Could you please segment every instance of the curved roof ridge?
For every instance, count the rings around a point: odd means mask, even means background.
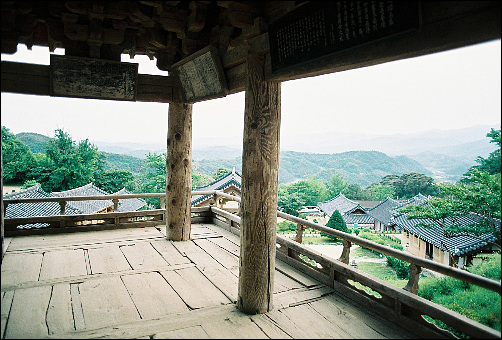
[[[194,188],[194,191],[213,186],[220,182],[224,182],[227,177],[231,177],[230,178],[228,181],[240,179],[242,177],[235,171],[232,170],[228,172],[223,176],[206,185],[202,186],[198,186]]]
[[[57,192],[52,192],[53,195],[60,196],[67,195],[75,192],[80,191],[84,189],[91,188],[95,189],[101,193],[102,193],[105,195],[109,195],[109,193],[94,185],[93,184],[92,182],[91,182],[87,184],[79,187],[63,191]]]
[[[47,195],[48,197],[51,194],[47,193],[40,188],[40,184],[37,184],[33,186],[26,188],[18,190],[20,191],[8,193],[3,195],[3,198],[6,199],[12,199],[16,197],[17,196],[25,194],[31,192],[35,191],[39,191]]]

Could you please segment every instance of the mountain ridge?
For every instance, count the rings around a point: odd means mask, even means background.
[[[281,141],[281,151],[279,175],[279,182],[290,182],[314,175],[326,179],[329,173],[337,169],[345,174],[347,180],[353,180],[363,185],[383,172],[376,165],[368,174],[368,166],[362,159],[374,157],[376,162],[382,162],[396,171],[409,168],[433,177],[438,182],[446,181],[455,182],[471,166],[476,164],[477,157],[485,158],[497,148],[486,136],[492,127],[487,125],[477,125],[469,128],[450,130],[433,129],[420,133],[406,134],[400,133],[388,136],[368,135],[354,135],[349,132],[317,135],[318,144],[312,140],[308,143],[301,139],[312,138],[312,135],[297,136],[294,142],[302,144],[304,148],[313,148],[325,152],[311,152],[299,150],[288,150],[288,137]],[[223,145],[213,146],[193,147],[192,158],[196,164],[195,170],[211,175],[220,165],[230,169],[234,167],[240,171],[241,165],[242,147]],[[121,158],[111,154],[131,156],[132,162],[137,163],[135,158],[144,159],[148,153],[162,153],[167,151],[161,144],[125,142],[121,143],[99,142],[93,142],[100,152],[107,153],[112,162]],[[50,137],[34,133],[24,132],[16,135],[35,152],[41,152],[41,141],[48,141]],[[344,159],[345,166],[332,167],[329,163],[321,164],[315,159],[322,158],[327,162],[333,162],[333,159]],[[360,156],[352,161],[345,157],[351,154]],[[124,164],[125,157],[116,164]],[[310,171],[305,170],[310,162]],[[329,152],[336,149],[345,151]],[[352,150],[343,150],[350,146]],[[329,142],[322,143],[323,138]],[[330,157],[325,155],[339,155]],[[368,179],[361,178],[366,175]]]

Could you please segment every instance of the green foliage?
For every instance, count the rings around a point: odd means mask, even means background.
[[[46,152],[46,144],[51,138],[37,133],[23,132],[21,133],[15,134],[17,138],[28,146],[33,153],[42,153],[42,154]]]
[[[118,191],[124,188],[131,192],[137,192],[140,187],[131,171],[127,170],[107,170],[105,171],[99,171],[95,173],[94,179],[94,183],[96,186],[109,193],[113,193]]]
[[[386,256],[387,263],[390,267],[394,269],[398,278],[401,279],[408,279],[409,277],[409,263],[406,262],[395,258],[390,256]]]
[[[286,234],[294,232],[296,232],[296,224],[292,222],[284,220],[286,221],[277,222],[277,233],[282,234]]]
[[[147,170],[144,166],[144,160],[137,157],[127,155],[111,153],[101,152],[103,156],[104,163],[103,170],[127,170],[131,172],[135,176],[139,178],[147,172]]]
[[[356,183],[352,183],[347,185],[344,195],[349,199],[356,200],[370,200],[371,198],[369,192]]]
[[[145,167],[148,171],[143,175],[143,184],[140,190],[145,193],[161,193],[166,192],[166,161],[167,153],[158,154],[156,153],[149,153],[145,159]],[[146,202],[151,206],[157,209],[161,207],[158,199],[154,198],[145,198]]]
[[[298,216],[298,211],[305,205],[305,201],[303,199],[299,194],[294,192],[290,194],[285,187],[280,185],[278,193],[278,206],[282,211],[286,213],[294,216]]]
[[[501,215],[501,177],[499,173],[493,175],[473,169],[470,175],[472,180],[468,183],[463,183],[455,184],[444,183],[437,185],[441,197],[435,197],[427,201],[427,204],[417,205],[410,205],[400,209],[399,212],[405,213],[408,219],[415,218],[426,218],[434,221],[443,227],[446,236],[467,235],[473,235],[477,236],[488,233],[492,233],[496,236],[498,245],[500,246],[500,230],[499,226]],[[482,218],[479,222],[466,225],[458,222],[457,218],[467,215],[473,213]],[[449,226],[445,225],[446,218],[454,221],[453,225]],[[421,223],[423,227],[431,227],[433,224]]]
[[[330,218],[327,223],[326,226],[327,227],[341,231],[346,233],[350,233],[349,229],[347,228],[346,223],[343,219],[342,215],[341,214],[338,210],[335,210],[330,217]],[[330,235],[327,236],[336,240],[337,238]],[[325,233],[321,233],[322,235],[326,235]]]
[[[472,166],[463,176],[461,180],[462,183],[470,183],[472,180],[472,172],[476,170],[480,172],[485,172],[491,175],[497,174],[501,174],[501,130],[496,130],[492,128],[490,132],[488,132],[486,136],[491,138],[490,143],[494,143],[498,145],[499,148],[492,152],[486,159],[479,156],[476,160],[479,165]]]
[[[478,286],[472,285],[451,277],[446,277],[442,278],[421,280],[418,295],[426,299],[466,316],[487,326],[500,331],[501,323],[501,299],[498,293],[490,291]],[[483,261],[480,265],[469,267],[470,271],[477,274],[487,274],[485,276],[496,280],[500,278],[500,254],[483,255]],[[462,333],[433,320],[433,322],[450,330],[460,337],[466,336]]]
[[[67,190],[81,186],[93,181],[93,177],[95,172],[103,168],[103,161],[96,146],[92,144],[86,139],[77,144],[69,134],[58,128],[55,132],[55,138],[48,141],[46,145],[47,149],[46,154],[47,158],[43,160],[42,170],[35,169],[36,173],[42,176],[36,179],[41,183],[42,187],[45,191],[60,191]],[[41,174],[49,170],[50,176]]]
[[[389,185],[385,185],[374,183],[368,187],[367,190],[371,201],[372,200],[384,200],[388,197],[392,198],[396,198],[396,191],[394,187]]]
[[[26,189],[32,187],[36,185],[37,185],[41,184],[34,180],[28,180],[26,181],[25,181],[21,187],[21,189]]]
[[[319,180],[315,177],[310,177],[308,178],[291,184],[287,186],[283,186],[286,190],[288,194],[296,193],[304,203],[302,204],[310,206],[315,206],[319,202],[324,201],[328,199],[328,195],[326,187],[323,181]]]
[[[192,190],[193,190],[197,187],[205,186],[213,181],[213,178],[205,174],[199,172],[193,171],[192,172]]]
[[[328,194],[331,198],[335,197],[341,193],[345,193],[348,184],[345,179],[343,173],[342,173],[338,171],[336,173],[332,175],[330,180],[328,184],[327,185]]]
[[[394,188],[396,196],[401,199],[405,199],[413,197],[420,193],[426,196],[429,195],[434,195],[436,192],[434,185],[433,186],[434,181],[431,177],[418,173],[407,173],[402,175],[387,175],[383,177],[379,184],[385,186],[390,186]]]
[[[227,174],[230,170],[224,167],[219,167],[213,174],[212,176],[214,180],[217,180]]]
[[[4,183],[22,183],[27,180],[32,179],[31,174],[31,169],[36,163],[35,157],[28,147],[22,142],[4,126],[2,126],[2,174]]]
[[[350,183],[356,183],[363,187],[379,181],[382,177],[390,173],[402,174],[412,172],[417,172],[427,174],[432,174],[419,163],[405,156],[391,157],[381,152],[373,151],[352,151],[334,154],[322,154],[306,153],[290,151],[284,151],[280,153],[279,183],[290,183],[303,178],[314,175],[321,180],[329,182],[333,174],[339,173],[343,174],[345,180]],[[332,192],[329,197],[334,197]],[[340,191],[335,193],[336,196]]]
[[[482,258],[482,262],[478,265],[467,267],[468,271],[478,275],[499,281],[501,280],[501,257],[500,253],[494,253],[490,254],[486,254],[478,255],[478,257]]]

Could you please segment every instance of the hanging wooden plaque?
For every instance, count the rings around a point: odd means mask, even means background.
[[[273,75],[295,66],[314,63],[321,58],[367,44],[408,32],[420,30],[420,13],[418,1],[313,1],[305,4],[273,22],[269,26],[269,37],[272,69]]]
[[[223,70],[217,49],[210,45],[173,65],[173,69],[177,76],[182,90],[183,98],[186,103],[192,103],[204,100],[223,97],[227,94],[227,85]]]
[[[58,96],[97,99],[102,99],[136,101],[138,64],[132,63],[124,63],[86,58],[51,55],[50,64],[51,74],[51,96]]]

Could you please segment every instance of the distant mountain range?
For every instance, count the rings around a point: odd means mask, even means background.
[[[500,126],[476,126],[469,128],[445,131],[435,130],[414,134],[396,134],[387,136],[365,135],[355,135],[348,132],[299,136],[281,139],[281,148],[279,178],[280,183],[287,183],[313,176],[328,180],[335,171],[343,172],[346,180],[365,186],[378,181],[385,175],[418,172],[433,177],[437,182],[458,180],[469,167],[476,164],[475,160],[479,156],[485,158],[497,148],[486,136],[492,127],[500,130]],[[93,142],[101,152],[106,154],[111,168],[119,167],[130,170],[134,173],[139,173],[141,160],[149,153],[166,153],[166,146],[151,144]],[[242,148],[226,145],[197,148],[192,149],[192,155],[197,171],[212,175],[220,166],[241,171]],[[23,132],[15,135],[35,152],[45,152],[43,145],[50,138],[39,134]]]

